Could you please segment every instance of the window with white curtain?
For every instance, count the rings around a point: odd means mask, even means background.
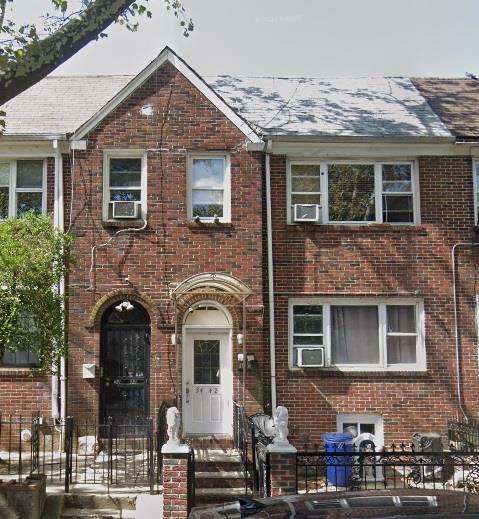
[[[303,348],[324,348],[325,367],[335,367],[346,370],[425,370],[423,322],[424,318],[422,302],[402,299],[390,299],[386,300],[333,298],[329,300],[297,298],[290,300],[289,310],[290,352],[290,364],[293,368],[298,367],[298,352]]]

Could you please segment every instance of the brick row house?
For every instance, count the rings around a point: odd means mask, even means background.
[[[445,432],[448,418],[479,415],[475,235],[479,121],[475,115],[478,86],[473,80],[411,80],[407,78],[365,78],[337,79],[202,77],[168,47],[138,76],[49,77],[6,104],[7,130],[0,140],[0,217],[13,217],[30,208],[51,214],[56,225],[73,233],[75,261],[67,281],[69,354],[58,376],[31,376],[36,357],[30,350],[4,356],[0,373],[1,412],[29,414],[38,408],[45,417],[113,418],[129,422],[156,414],[162,402],[177,405],[182,414],[184,431],[190,435],[231,435],[234,403],[246,406],[247,415],[282,404],[289,409],[291,438],[297,445],[320,443],[322,432],[348,430],[374,433],[381,441],[408,440],[417,429]]]

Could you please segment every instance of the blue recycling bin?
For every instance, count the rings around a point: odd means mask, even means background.
[[[341,453],[347,453],[352,452],[352,435],[348,433],[331,433],[322,434],[325,443],[326,459],[326,468],[327,484],[338,487],[348,487],[352,468],[352,457]],[[337,457],[333,453],[338,453]]]

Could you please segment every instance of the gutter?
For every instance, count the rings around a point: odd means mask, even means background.
[[[272,152],[272,140],[267,140],[264,146],[266,178],[266,207],[267,219],[266,223],[267,231],[267,259],[268,281],[268,296],[269,318],[269,332],[270,354],[270,365],[271,403],[272,407],[271,414],[273,415],[276,409],[276,383],[275,350],[275,320],[274,297],[274,279],[273,262],[272,239],[272,220],[271,207],[272,203],[271,194],[271,183],[270,156]]]

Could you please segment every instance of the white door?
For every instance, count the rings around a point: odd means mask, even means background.
[[[202,332],[196,331],[186,333],[187,340],[183,346],[183,365],[184,369],[183,386],[183,409],[185,432],[196,434],[232,434],[232,422],[233,418],[232,405],[232,374],[230,336],[229,332]]]

